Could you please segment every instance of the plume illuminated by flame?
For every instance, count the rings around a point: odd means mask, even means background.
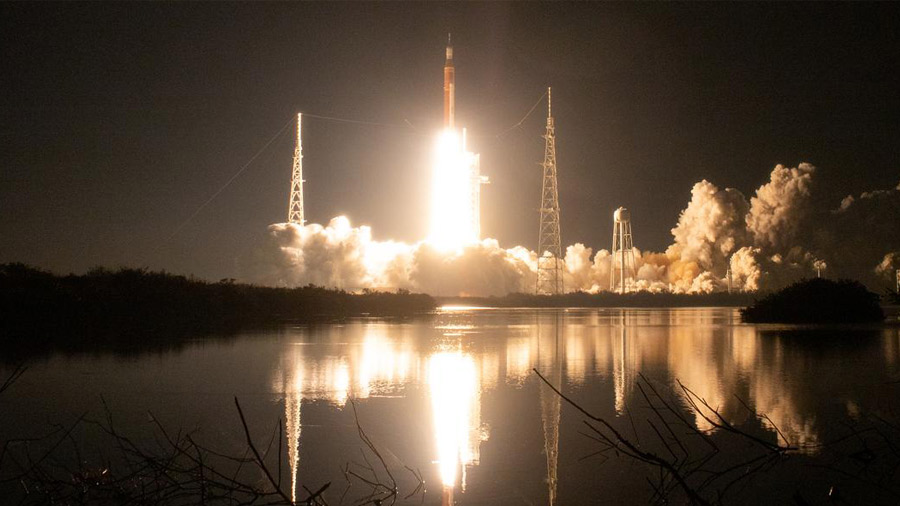
[[[433,245],[443,250],[459,250],[462,246],[479,241],[475,212],[476,197],[473,193],[473,180],[471,154],[466,152],[464,143],[457,131],[448,128],[441,133],[438,140],[432,180],[432,202],[431,229],[428,240]]]

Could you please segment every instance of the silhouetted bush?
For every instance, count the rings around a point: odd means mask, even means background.
[[[213,283],[168,273],[126,268],[115,271],[97,268],[82,276],[59,276],[18,263],[0,265],[0,349],[30,349],[46,345],[99,348],[112,343],[145,343],[149,340],[176,340],[185,335],[201,333],[226,333],[245,328],[288,322],[324,321],[355,315],[406,315],[430,311],[436,306],[429,295],[370,291],[357,294],[310,285],[298,288],[274,288],[235,283],[228,279]]]
[[[847,323],[877,322],[884,320],[884,313],[879,304],[879,296],[869,291],[859,282],[851,280],[843,280],[835,281],[817,278],[797,282],[779,291],[768,295],[741,311],[743,321],[755,323]]]

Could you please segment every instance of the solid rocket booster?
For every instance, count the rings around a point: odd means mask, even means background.
[[[453,49],[450,40],[450,36],[448,33],[448,44],[446,48],[446,59],[444,69],[444,124],[445,128],[454,128],[455,105],[455,70],[453,64]]]

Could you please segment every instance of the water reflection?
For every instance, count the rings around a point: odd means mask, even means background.
[[[900,330],[894,328],[894,332],[884,340],[884,353],[885,359],[889,365],[893,366],[900,365]]]
[[[625,413],[626,396],[630,393],[634,380],[635,368],[636,370],[635,358],[631,352],[634,348],[629,345],[626,330],[627,326],[626,319],[626,314],[622,312],[618,324],[619,330],[616,334],[613,343],[613,370],[615,401],[615,410],[617,414],[621,416]]]
[[[366,333],[361,350],[351,356],[351,364],[355,365],[353,370],[359,373],[355,376],[354,391],[354,397],[366,398],[373,394],[390,392],[400,385],[404,385],[410,378],[410,374],[416,374],[413,370],[414,362],[413,344],[411,339],[397,341],[389,338],[381,332]]]
[[[337,406],[344,406],[349,397],[363,399],[375,395],[390,395],[409,382],[417,382],[419,378],[418,359],[413,336],[387,337],[383,324],[363,329],[361,341],[353,346],[340,343],[342,327],[336,327],[323,346],[315,346],[310,343],[289,343],[273,375],[273,391],[284,394],[295,393],[306,400],[321,400]]]
[[[384,325],[374,325],[365,328],[360,345],[347,349],[339,345],[336,350],[322,349],[303,342],[290,344],[281,356],[280,361],[273,374],[272,389],[284,397],[284,419],[287,450],[291,477],[291,488],[292,500],[296,503],[297,497],[302,427],[302,401],[321,400],[342,408],[351,396],[355,398],[367,398],[373,395],[391,392],[397,385],[405,384],[414,372],[413,339],[409,337],[400,340],[386,338]],[[340,327],[334,327],[328,336],[328,342],[340,337]]]
[[[506,345],[506,378],[508,382],[518,385],[522,385],[531,374],[532,360],[532,348],[534,345],[532,338],[523,336],[508,339]]]
[[[459,351],[434,353],[429,359],[428,368],[428,381],[431,398],[432,415],[440,476],[444,492],[444,503],[453,504],[453,491],[459,482],[461,490],[465,492],[467,467],[477,463],[480,440],[480,403],[476,369],[472,357]]]
[[[602,416],[626,417],[643,402],[633,388],[639,373],[677,392],[676,378],[733,423],[749,423],[769,431],[769,435],[812,450],[822,439],[823,424],[813,402],[833,394],[848,413],[859,410],[860,401],[849,387],[835,389],[850,366],[845,364],[846,355],[868,353],[866,346],[835,350],[827,347],[813,358],[777,329],[762,331],[757,327],[740,323],[733,309],[626,310],[604,309],[596,310],[516,311],[455,311],[438,315],[431,324],[408,325],[362,322],[298,333],[286,346],[272,377],[272,389],[283,396],[288,455],[294,490],[300,466],[303,403],[315,400],[342,409],[349,398],[420,397],[431,412],[408,413],[414,419],[431,423],[429,461],[435,461],[444,503],[453,503],[455,491],[466,492],[469,468],[479,465],[481,446],[488,436],[484,426],[507,432],[514,422],[500,418],[482,420],[482,413],[504,413],[483,406],[487,391],[506,397],[512,391],[532,389],[536,381],[531,368],[537,368],[555,385],[565,389],[589,389],[607,405],[600,407]],[[537,397],[530,401],[539,404],[546,466],[548,503],[557,504],[561,399],[542,384]],[[900,338],[896,329],[875,332],[875,337],[855,339],[855,343],[878,343],[879,368],[900,366]],[[706,419],[696,415],[694,422],[701,430],[714,430]],[[833,369],[819,374],[820,366]]]
[[[544,442],[544,451],[547,461],[548,504],[552,505],[556,504],[558,482],[559,432],[561,405],[561,398],[545,384],[541,383],[540,390],[541,418]],[[560,351],[561,331],[563,324],[563,312],[556,312],[548,326],[539,321],[537,325],[538,351],[538,370],[555,386],[562,387],[562,361],[563,355]]]
[[[291,355],[292,367],[280,367],[276,370],[272,389],[283,394],[285,407],[284,420],[288,459],[290,469],[292,502],[296,503],[297,483],[300,460],[300,443],[302,426],[301,419],[301,410],[304,374],[302,363],[296,360],[297,356]]]

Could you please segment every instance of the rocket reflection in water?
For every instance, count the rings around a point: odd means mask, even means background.
[[[453,490],[459,481],[462,491],[466,491],[466,467],[477,463],[480,440],[480,400],[478,380],[474,361],[471,356],[456,352],[439,352],[430,357],[428,365],[428,381],[431,398],[434,433],[437,448],[439,472],[443,488],[443,503],[452,504]]]

